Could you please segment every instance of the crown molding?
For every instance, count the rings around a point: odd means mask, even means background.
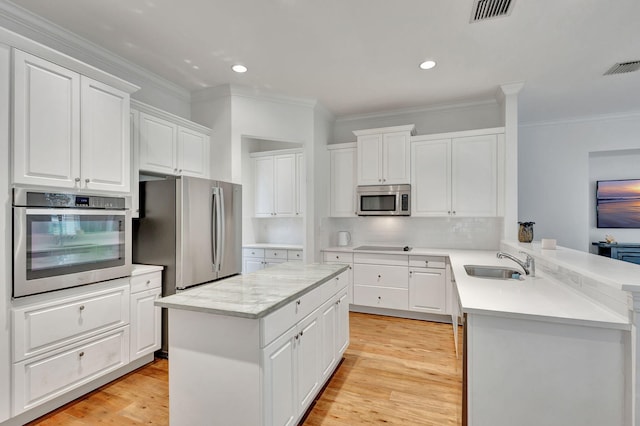
[[[372,113],[358,114],[339,116],[336,118],[336,122],[343,122],[374,118],[380,118],[405,115],[408,114],[438,112],[452,110],[472,109],[477,107],[491,105],[495,106],[499,103],[494,99],[488,99],[490,100],[485,100],[448,104],[444,104],[422,107],[415,107],[376,112]]]
[[[119,56],[106,49],[75,34],[7,0],[0,0],[0,25],[23,36],[34,39],[56,50],[62,50],[68,55],[81,58],[95,66],[107,70],[111,73],[121,76],[132,75],[146,86],[150,85],[183,101],[190,102],[191,98],[190,92],[182,87],[163,78],[158,75]]]
[[[574,117],[563,119],[519,123],[518,127],[523,128],[549,126],[561,125],[577,123],[591,122],[615,120],[634,119],[640,119],[640,110],[636,111],[632,111],[621,113],[602,114],[579,117]]]
[[[153,106],[131,98],[130,104],[131,108],[143,113],[149,114],[154,116],[171,122],[198,132],[211,136],[212,130],[207,127],[186,119]]]
[[[317,99],[295,97],[279,94],[265,90],[245,86],[226,84],[199,90],[192,92],[192,102],[204,102],[226,97],[241,97],[264,101],[301,106],[309,108],[315,108],[318,104]]]

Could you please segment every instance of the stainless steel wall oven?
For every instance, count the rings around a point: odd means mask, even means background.
[[[13,297],[20,297],[123,277],[130,275],[132,267],[131,254],[131,222],[128,197],[101,196],[73,193],[58,193],[22,188],[14,188],[13,195]]]

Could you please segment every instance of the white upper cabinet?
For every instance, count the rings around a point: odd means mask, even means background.
[[[264,157],[258,157],[253,159],[254,179],[254,211],[256,217],[268,217],[273,216],[275,211],[274,206],[274,161],[273,156],[268,156]]]
[[[205,134],[188,129],[180,127],[178,129],[178,165],[180,166],[178,170],[180,174],[193,176],[206,177],[210,176],[209,167],[209,163],[210,144],[209,137]]]
[[[503,130],[499,128],[472,132],[459,132],[446,139],[446,134],[413,138],[411,143],[412,195],[412,216],[492,217],[501,215],[499,181],[503,159],[503,134],[498,132]]]
[[[451,139],[415,142],[411,143],[412,197],[411,204],[413,216],[445,216],[451,214]]]
[[[14,132],[13,183],[122,192],[129,193],[130,186],[129,94],[27,53],[14,49],[14,79],[13,118]]]
[[[353,133],[357,136],[357,185],[406,184],[410,184],[410,138],[415,129],[414,125],[354,131]]]
[[[356,217],[356,196],[355,192],[356,182],[356,149],[355,144],[341,144],[329,145],[330,157],[330,217]]]
[[[131,180],[130,113],[130,100],[128,94],[86,77],[82,76],[81,81],[81,173],[84,179],[83,186],[89,189],[129,192]]]
[[[301,217],[303,213],[305,195],[304,154],[297,152],[290,152],[274,155],[261,153],[252,155],[254,182],[254,217]]]
[[[139,113],[140,131],[140,170],[169,174],[177,174],[177,125],[166,120],[144,113]]]
[[[209,178],[210,174],[210,130],[204,127],[145,104],[134,102],[133,107],[139,111],[139,171],[167,175],[179,175]]]
[[[497,151],[498,140],[496,135],[476,136],[452,139],[452,213],[457,216],[497,216],[497,192],[498,188]]]
[[[295,154],[288,154],[286,155],[278,155],[274,156],[274,211],[276,215],[285,216],[295,216],[296,210],[296,201],[295,197],[296,181],[296,158]]]

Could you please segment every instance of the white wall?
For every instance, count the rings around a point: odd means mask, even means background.
[[[285,143],[303,147],[307,169],[312,171],[307,173],[307,203],[302,227],[304,231],[303,244],[307,253],[313,253],[314,239],[313,231],[308,230],[313,228],[314,184],[313,174],[314,154],[314,118],[316,102],[304,99],[256,93],[251,88],[225,85],[193,93],[192,119],[212,129],[214,143],[212,147],[212,177],[247,185],[247,181],[252,182],[252,177],[246,172],[250,168],[248,160],[249,145],[242,141],[255,140]],[[286,227],[282,221],[266,222],[252,220],[253,202],[246,197],[252,197],[249,187],[243,204],[244,225],[252,227],[243,238],[244,243],[259,242],[282,242],[283,232]],[[282,241],[250,241],[273,237],[277,236]],[[298,233],[295,229],[289,228],[289,232]]]
[[[498,101],[462,104],[418,109],[409,109],[385,112],[386,113],[346,116],[340,117],[336,119],[333,135],[333,140],[329,143],[339,143],[352,142],[356,140],[352,132],[358,130],[412,124],[416,124],[416,134],[421,135],[495,127],[500,127],[504,125],[504,115]]]
[[[592,186],[589,173],[589,159],[590,153],[634,150],[640,148],[640,112],[619,116],[605,116],[560,122],[521,125],[519,129],[519,146],[518,165],[519,175],[518,208],[520,221],[534,221],[534,239],[547,238],[556,238],[560,245],[588,252],[591,244],[590,222],[594,207],[591,200]],[[636,165],[635,170],[640,176],[640,170]]]
[[[11,296],[12,279],[11,268],[11,237],[12,233],[11,218],[10,167],[9,155],[10,151],[9,115],[10,71],[10,51],[8,46],[0,44],[0,183],[0,228],[4,237],[0,242],[0,423],[10,417],[10,369],[11,365],[10,350],[10,320],[9,303]]]
[[[326,247],[326,242],[322,237],[322,224],[324,220],[329,214],[330,180],[330,158],[329,153],[326,147],[333,137],[333,130],[335,122],[335,117],[320,105],[316,105],[314,116],[314,155],[312,164],[307,159],[307,179],[313,177],[314,198],[310,200],[308,195],[307,207],[311,207],[309,202],[313,202],[313,210],[314,216],[304,215],[308,222],[306,229],[308,240],[313,238],[313,253],[305,253],[306,260],[320,262],[322,261],[320,250]]]

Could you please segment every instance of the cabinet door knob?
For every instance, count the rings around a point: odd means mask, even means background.
[[[82,352],[79,352],[78,356],[81,358],[85,355],[84,351],[80,351]]]
[[[84,304],[83,306],[82,304],[79,308],[80,311],[83,311],[85,308]]]
[[[297,304],[298,306],[301,304],[301,300],[297,300],[296,302],[296,306]]]
[[[178,172],[181,173],[184,171],[181,169],[179,169]]]
[[[380,273],[378,276],[379,280],[381,277]]]
[[[78,177],[77,177],[73,180],[76,182],[80,182],[81,179]]]
[[[147,280],[146,283],[146,285],[150,285],[151,281],[149,280]]]
[[[454,216],[456,213],[456,211],[451,212],[453,213]]]
[[[87,177],[85,180],[85,183],[89,183],[90,181],[89,177],[88,179]]]

